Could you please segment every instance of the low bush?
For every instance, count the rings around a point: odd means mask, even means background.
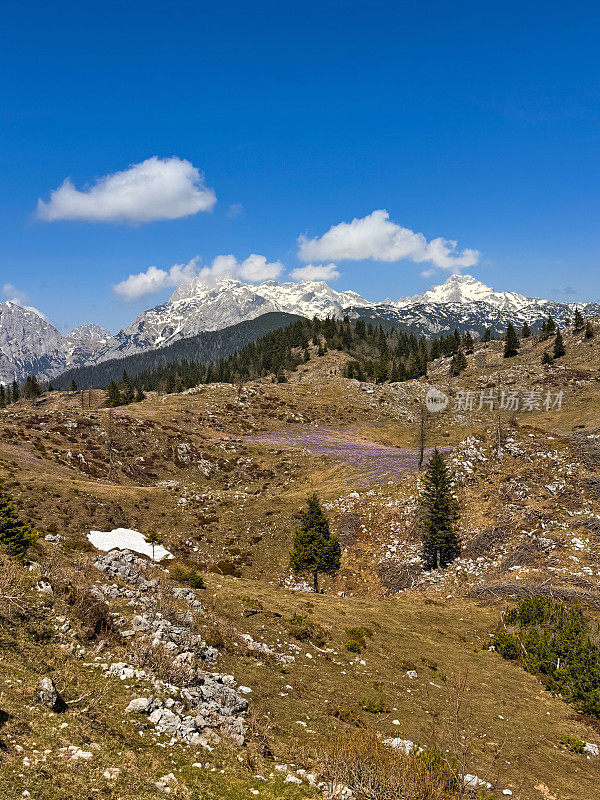
[[[171,571],[171,575],[174,580],[188,586],[193,589],[204,589],[205,587],[204,581],[201,574],[194,568],[177,567]]]
[[[389,711],[389,708],[381,697],[377,698],[362,697],[360,701],[360,705],[363,710],[373,714],[385,713],[385,712]]]
[[[585,742],[575,736],[567,734],[561,737],[560,742],[565,748],[571,752],[581,754],[584,752]]]
[[[493,644],[503,657],[513,660],[517,659],[527,671],[537,676],[548,691],[558,695],[584,713],[600,718],[600,648],[592,637],[598,637],[598,625],[593,628],[578,605],[570,607],[548,598],[535,597],[522,599],[505,617],[506,624],[514,628],[514,633],[502,630],[494,637]]]
[[[215,566],[214,571],[224,576],[241,577],[241,573],[237,567],[234,563],[228,560],[219,560]]]
[[[373,632],[370,628],[364,627],[350,627],[345,630],[346,638],[345,647],[349,652],[360,653],[362,649],[366,647],[366,637],[373,637]]]
[[[360,736],[339,737],[325,744],[319,758],[323,775],[330,794],[340,785],[349,787],[355,796],[375,800],[448,800],[464,796],[464,791],[458,776],[458,768],[454,761],[433,748],[426,749],[419,756],[415,753],[407,755],[386,746],[373,734],[363,730]]]
[[[324,647],[326,643],[326,632],[312,620],[305,616],[298,614],[294,614],[291,618],[289,624],[288,629],[291,636],[300,641],[309,641],[317,647]]]
[[[516,660],[519,656],[519,646],[514,636],[506,630],[502,629],[493,637],[492,644],[495,650],[503,657],[508,660]]]

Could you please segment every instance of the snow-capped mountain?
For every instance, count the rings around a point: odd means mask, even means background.
[[[15,380],[22,381],[29,375],[35,375],[44,379],[50,378],[71,366],[82,366],[99,347],[106,345],[111,335],[100,326],[89,324],[76,329],[65,337],[35,309],[23,306],[11,301],[0,302],[0,382],[6,384]]]
[[[519,328],[526,322],[533,328],[538,328],[550,314],[560,325],[573,316],[576,307],[586,316],[600,314],[600,303],[563,303],[537,298],[529,298],[519,293],[507,291],[497,291],[469,275],[451,275],[443,284],[432,287],[422,294],[377,304],[372,304],[367,308],[345,309],[349,316],[362,318],[378,324],[408,328],[416,334],[433,335],[449,332],[457,328],[461,333],[468,331],[474,334],[482,334],[488,327],[494,334],[502,334],[509,322]]]
[[[394,326],[410,330],[417,334],[434,335],[458,330],[481,334],[488,327],[496,334],[502,333],[510,321],[519,328],[525,322],[536,329],[550,313],[560,325],[573,316],[576,306],[586,316],[600,314],[600,303],[563,303],[525,296],[512,291],[497,291],[469,275],[452,275],[443,283],[415,296],[371,303],[353,291],[336,291],[323,281],[284,283],[271,281],[255,285],[230,278],[221,278],[212,286],[197,279],[177,289],[168,301],[139,315],[134,322],[114,335],[96,325],[83,325],[64,337],[35,311],[10,302],[0,303],[0,381],[21,380],[29,374],[51,377],[72,366],[91,365],[161,347],[205,331],[217,330],[273,312],[284,312],[309,317],[339,317],[346,315],[390,327]]]
[[[61,333],[33,309],[21,306],[11,301],[0,302],[0,381],[5,384],[15,380],[20,381],[30,374],[42,374],[62,368],[65,363],[64,342]]]
[[[391,304],[397,308],[418,305],[457,303],[464,305],[468,305],[472,303],[485,303],[493,307],[516,312],[537,303],[547,303],[547,301],[530,298],[515,292],[503,291],[498,292],[469,275],[453,274],[443,284],[432,287],[423,293],[407,298],[403,298]]]
[[[279,283],[271,280],[260,284],[249,284],[232,278],[220,278],[214,286],[209,286],[198,279],[176,290],[167,302],[140,314],[131,325],[123,329],[103,348],[92,357],[92,363],[123,356],[170,344],[179,339],[189,337],[204,331],[216,330],[272,312],[279,311],[309,317],[343,316],[346,308],[365,308],[373,305],[353,291],[337,292],[324,282]]]

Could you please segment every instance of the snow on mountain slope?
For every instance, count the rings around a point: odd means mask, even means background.
[[[114,339],[92,357],[91,363],[128,355],[168,344],[204,331],[216,330],[272,312],[280,311],[307,317],[341,316],[347,307],[367,307],[371,304],[355,292],[337,292],[324,282],[278,283],[272,280],[259,284],[249,284],[232,278],[222,278],[213,286],[209,286],[198,279],[178,289],[167,302],[139,315],[133,323],[119,332]]]
[[[66,362],[62,334],[33,309],[21,306],[11,301],[0,303],[0,382],[7,384],[14,380],[21,381],[29,374],[42,374],[63,368]]]
[[[436,335],[457,329],[480,334],[488,327],[496,334],[502,333],[510,322],[519,327],[526,322],[535,329],[550,313],[560,325],[573,316],[576,306],[586,316],[600,314],[600,303],[563,303],[528,297],[512,291],[497,291],[468,275],[452,275],[442,284],[417,295],[396,301],[370,302],[351,290],[338,292],[322,281],[246,283],[232,278],[222,278],[210,286],[198,279],[177,289],[168,301],[139,315],[133,323],[112,336],[98,325],[83,325],[64,337],[34,310],[21,307],[11,302],[0,304],[0,380],[23,379],[28,373],[51,377],[71,366],[91,365],[161,347],[205,331],[218,330],[272,312],[285,312],[308,317],[340,317],[346,314],[388,327],[397,326],[423,335]]]
[[[538,301],[515,292],[503,291],[498,292],[469,275],[453,274],[443,284],[433,287],[421,294],[408,298],[403,298],[391,304],[398,308],[403,308],[410,305],[425,304],[455,303],[466,304],[477,302],[482,302],[501,309],[518,311],[534,303],[548,301]]]
[[[93,323],[87,323],[74,329],[65,337],[70,341],[104,344],[113,337],[111,333],[101,326]]]
[[[77,366],[87,362],[92,353],[101,346],[105,346],[112,336],[100,326],[88,324],[75,329],[66,338],[34,309],[22,306],[11,301],[0,303],[0,382],[6,384],[15,380],[22,381],[29,375],[35,375],[42,379],[47,379],[63,371],[70,366]]]

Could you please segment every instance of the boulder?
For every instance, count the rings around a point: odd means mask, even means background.
[[[53,680],[49,677],[45,677],[40,681],[39,696],[41,701],[46,707],[55,712],[63,712],[66,708],[66,704],[64,700],[61,696],[56,687]]]
[[[154,698],[151,696],[147,698],[137,698],[131,701],[125,710],[126,713],[132,713],[149,714],[152,708],[153,700]]]

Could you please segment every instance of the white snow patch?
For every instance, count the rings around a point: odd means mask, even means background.
[[[122,528],[118,528],[109,532],[91,531],[87,537],[91,544],[97,549],[104,551],[109,551],[113,549],[127,549],[147,556],[152,558],[153,552],[152,545],[146,541],[144,534],[134,530]],[[161,545],[158,544],[154,546],[154,560],[158,562],[165,558],[171,559],[173,556],[168,550]]]

